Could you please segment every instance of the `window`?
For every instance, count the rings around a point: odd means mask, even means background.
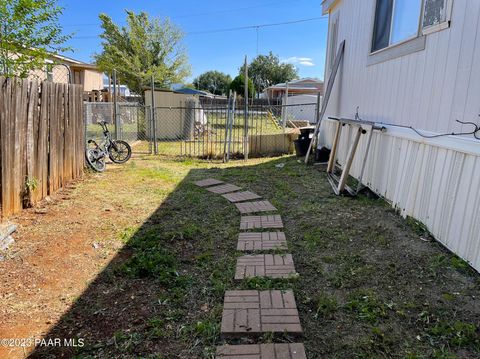
[[[439,24],[443,24],[448,23],[452,0],[377,0],[374,23],[374,30],[372,44],[372,52],[394,45],[419,36],[420,28],[424,34],[426,29],[437,28]]]
[[[423,16],[422,25],[424,32],[437,27],[444,25],[443,28],[448,27],[450,19],[451,14],[452,0],[425,0],[424,5],[424,9]]]
[[[420,14],[421,10],[421,0],[377,0],[372,48],[372,52],[379,50],[417,36],[418,35]]]
[[[393,16],[391,32],[391,44],[395,44],[418,35],[419,26],[419,20],[421,9],[421,1],[417,0],[396,0],[394,3]]]

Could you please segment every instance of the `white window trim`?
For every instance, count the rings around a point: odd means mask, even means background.
[[[446,29],[450,27],[452,14],[453,6],[453,0],[446,0],[446,19],[444,22],[423,28],[421,28],[421,30],[423,35],[427,35],[432,33]],[[423,25],[423,10],[422,13],[422,24],[420,25]]]
[[[369,66],[390,60],[410,54],[415,52],[424,50],[426,43],[426,36],[422,36],[424,35],[411,38],[403,41],[392,45],[388,47],[378,50],[373,53],[369,53],[367,60],[367,66]]]

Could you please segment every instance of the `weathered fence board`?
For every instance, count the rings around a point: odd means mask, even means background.
[[[45,82],[40,84],[21,79],[0,77],[0,189],[1,217],[7,217],[51,194],[72,180],[82,176],[84,164],[84,122],[82,108],[82,92],[80,86]]]

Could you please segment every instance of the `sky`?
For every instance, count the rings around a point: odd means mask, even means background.
[[[101,32],[99,14],[104,13],[110,16],[114,22],[123,25],[125,21],[125,9],[146,12],[151,16],[167,17],[185,32],[184,44],[187,50],[192,73],[186,82],[191,82],[193,78],[208,70],[218,70],[236,76],[245,56],[251,60],[258,54],[266,54],[271,51],[284,61],[294,64],[299,70],[300,77],[314,77],[323,79],[328,25],[328,19],[321,14],[321,0],[255,0],[231,1],[205,0],[201,1],[183,0],[102,0],[60,0],[59,4],[65,8],[60,22],[66,33],[74,34],[67,44],[75,50],[64,55],[86,62],[92,62],[92,55],[101,52],[101,39],[97,37]],[[274,26],[262,26],[306,19],[312,20]],[[258,26],[258,28],[239,29],[226,31],[231,28]]]

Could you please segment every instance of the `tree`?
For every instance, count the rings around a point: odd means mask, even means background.
[[[267,55],[258,55],[248,66],[248,76],[253,79],[256,90],[260,93],[266,88],[272,85],[289,81],[298,78],[298,71],[292,64],[286,63],[282,63],[279,58],[271,52]],[[244,64],[240,69],[240,74],[244,74]]]
[[[194,79],[193,83],[196,89],[208,91],[216,95],[227,95],[229,88],[230,84],[232,81],[230,75],[217,71],[207,71]]]
[[[27,77],[34,70],[44,68],[46,59],[53,54],[68,50],[67,47],[62,46],[71,36],[62,35],[62,30],[59,24],[59,17],[64,9],[56,5],[56,0],[0,0],[0,74],[8,77],[12,76]]]
[[[244,96],[245,88],[245,79],[244,75],[238,75],[238,76],[234,78],[230,85],[230,89],[237,92],[237,95]],[[253,82],[251,79],[248,79],[248,95],[250,98],[255,96],[255,90]]]
[[[103,40],[103,53],[95,55],[96,62],[100,69],[110,73],[116,68],[118,80],[128,86],[130,90],[138,94],[142,94],[143,88],[150,85],[152,76],[154,77],[156,86],[167,87],[174,83],[182,82],[185,77],[189,75],[190,70],[185,49],[182,44],[183,32],[169,21],[155,18],[150,19],[147,13],[142,12],[138,14],[127,10],[127,26],[120,27],[114,23],[110,17],[105,14],[99,16],[102,23],[103,32],[100,36]]]

